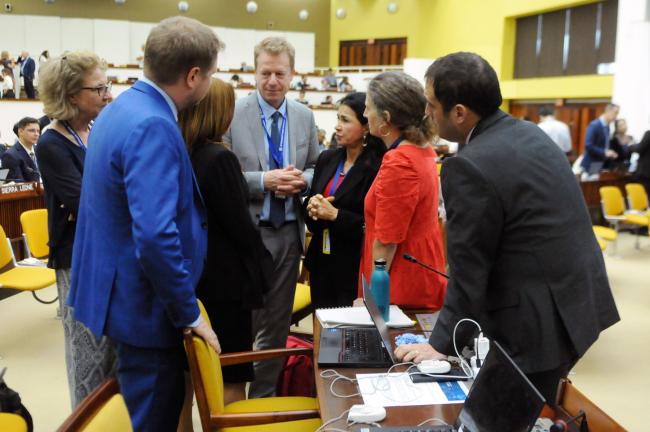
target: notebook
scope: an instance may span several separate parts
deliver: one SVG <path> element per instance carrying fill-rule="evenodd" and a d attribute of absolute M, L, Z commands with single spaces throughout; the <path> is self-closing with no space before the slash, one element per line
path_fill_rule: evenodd
<path fill-rule="evenodd" d="M 329 328 L 345 326 L 358 327 L 369 327 L 374 325 L 369 313 L 366 307 L 363 306 L 359 307 L 347 307 L 323 309 L 316 310 L 316 315 L 320 322 L 323 328 Z M 412 327 L 415 323 L 396 305 L 390 305 L 390 319 L 387 323 L 387 327 L 396 328 Z"/>

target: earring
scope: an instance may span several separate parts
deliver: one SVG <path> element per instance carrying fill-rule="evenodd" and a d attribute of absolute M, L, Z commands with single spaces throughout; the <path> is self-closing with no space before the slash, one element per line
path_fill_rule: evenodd
<path fill-rule="evenodd" d="M 366 147 L 367 145 L 367 141 L 368 133 L 366 133 L 363 135 L 362 142 L 362 147 Z"/>

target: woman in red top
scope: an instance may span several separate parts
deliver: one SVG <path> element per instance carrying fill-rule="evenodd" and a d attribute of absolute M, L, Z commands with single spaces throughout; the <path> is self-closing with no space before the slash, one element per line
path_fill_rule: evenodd
<path fill-rule="evenodd" d="M 376 178 L 366 196 L 364 211 L 366 227 L 361 267 L 361 273 L 369 282 L 374 266 L 374 260 L 382 258 L 386 260 L 390 276 L 390 302 L 404 307 L 440 309 L 443 303 L 446 287 L 446 279 L 403 258 L 404 254 L 412 255 L 422 262 L 440 271 L 444 271 L 444 257 L 441 233 L 438 217 L 439 182 L 436 167 L 436 154 L 431 145 L 434 129 L 432 120 L 425 115 L 426 100 L 423 94 L 423 88 L 415 79 L 401 72 L 387 72 L 379 75 L 370 82 L 367 94 L 365 115 L 368 119 L 370 133 L 381 138 L 388 149 Z"/>

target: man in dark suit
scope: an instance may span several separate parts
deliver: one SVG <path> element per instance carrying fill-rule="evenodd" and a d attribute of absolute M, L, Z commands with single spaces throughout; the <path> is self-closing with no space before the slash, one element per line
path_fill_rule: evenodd
<path fill-rule="evenodd" d="M 609 148 L 610 138 L 610 124 L 617 119 L 619 111 L 619 106 L 614 104 L 607 104 L 604 113 L 589 124 L 587 128 L 585 140 L 585 148 L 581 166 L 587 174 L 597 174 L 601 169 L 604 162 L 608 159 L 616 159 L 618 156 L 617 152 Z"/>
<path fill-rule="evenodd" d="M 442 189 L 448 218 L 447 231 L 450 279 L 444 304 L 428 344 L 401 346 L 396 353 L 401 360 L 417 362 L 454 353 L 454 331 L 457 345 L 461 347 L 469 342 L 477 329 L 466 321 L 455 328 L 462 318 L 471 318 L 479 323 L 485 336 L 500 343 L 547 400 L 553 405 L 558 382 L 598 337 L 600 332 L 619 320 L 600 250 L 596 241 L 582 195 L 564 155 L 542 130 L 531 123 L 518 120 L 499 110 L 502 99 L 496 73 L 484 59 L 473 53 L 455 53 L 438 59 L 426 72 L 427 113 L 435 118 L 441 138 L 461 143 L 458 156 L 445 160 L 442 170 Z"/>
<path fill-rule="evenodd" d="M 190 327 L 219 353 L 220 349 L 216 336 L 207 322 L 201 319 L 194 290 L 202 271 L 207 247 L 207 227 L 205 210 L 177 122 L 177 111 L 197 103 L 205 96 L 216 68 L 217 53 L 221 44 L 212 30 L 198 21 L 183 17 L 173 17 L 164 20 L 152 29 L 146 41 L 144 77 L 103 110 L 95 122 L 90 135 L 85 163 L 73 253 L 71 287 L 67 303 L 74 308 L 74 316 L 98 336 L 106 335 L 115 342 L 118 353 L 118 378 L 135 431 L 176 431 L 183 401 L 185 355 L 182 343 L 182 330 Z"/>
<path fill-rule="evenodd" d="M 639 154 L 639 158 L 637 163 L 637 167 L 635 174 L 637 181 L 644 185 L 647 195 L 650 196 L 650 130 L 645 132 L 641 141 L 637 144 L 632 145 L 628 148 L 630 153 L 635 152 Z"/>
<path fill-rule="evenodd" d="M 35 63 L 34 59 L 30 57 L 28 52 L 23 51 L 17 62 L 21 64 L 20 69 L 20 74 L 23 78 L 25 90 L 28 99 L 35 99 L 35 93 L 33 83 L 35 72 Z"/>
<path fill-rule="evenodd" d="M 40 135 L 40 127 L 37 119 L 29 117 L 24 117 L 14 127 L 14 131 L 18 137 L 17 143 L 1 155 L 2 164 L 2 168 L 10 170 L 6 179 L 20 182 L 25 182 L 40 181 L 40 176 L 35 155 L 34 147 Z"/>

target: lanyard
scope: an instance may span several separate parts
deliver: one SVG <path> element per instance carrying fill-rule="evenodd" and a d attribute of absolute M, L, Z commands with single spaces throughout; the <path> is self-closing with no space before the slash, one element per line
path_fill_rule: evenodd
<path fill-rule="evenodd" d="M 404 139 L 404 137 L 403 136 L 399 136 L 401 137 L 397 138 L 389 148 L 388 151 L 393 150 L 397 148 L 401 143 Z"/>
<path fill-rule="evenodd" d="M 344 165 L 345 159 L 342 159 L 338 165 L 332 181 L 332 183 L 329 192 L 329 196 L 333 196 L 340 185 L 341 184 L 337 181 L 342 172 Z M 340 182 L 342 183 L 344 179 Z"/>
<path fill-rule="evenodd" d="M 62 121 L 63 126 L 65 127 L 67 131 L 71 134 L 77 143 L 85 153 L 87 149 L 86 145 L 83 142 L 81 138 L 76 132 L 70 125 L 67 121 Z"/>
<path fill-rule="evenodd" d="M 287 119 L 283 117 L 283 121 L 282 126 L 280 133 L 280 141 L 279 148 L 276 150 L 273 144 L 271 135 L 268 133 L 266 120 L 261 106 L 258 101 L 258 105 L 260 110 L 260 117 L 264 132 L 266 136 L 270 155 L 272 156 L 276 163 L 278 167 L 284 167 L 283 156 L 284 142 L 285 130 L 287 122 Z"/>

